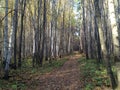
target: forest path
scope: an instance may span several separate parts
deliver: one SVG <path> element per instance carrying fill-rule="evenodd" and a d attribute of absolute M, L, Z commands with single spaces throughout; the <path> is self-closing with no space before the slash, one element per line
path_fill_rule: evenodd
<path fill-rule="evenodd" d="M 69 56 L 69 60 L 65 62 L 63 66 L 60 68 L 56 70 L 55 71 L 45 75 L 42 75 L 39 79 L 37 83 L 38 83 L 38 86 L 34 89 L 37 90 L 80 90 L 81 86 L 80 85 L 80 73 L 79 64 L 77 60 L 81 57 L 80 55 L 76 54 L 77 55 Z"/>

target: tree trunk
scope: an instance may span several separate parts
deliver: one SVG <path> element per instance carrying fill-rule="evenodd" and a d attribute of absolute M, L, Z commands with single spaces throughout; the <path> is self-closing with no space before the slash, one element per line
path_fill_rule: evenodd
<path fill-rule="evenodd" d="M 110 26 L 111 24 L 112 34 L 113 43 L 114 53 L 114 57 L 115 61 L 119 61 L 120 59 L 119 58 L 120 54 L 119 47 L 120 46 L 119 43 L 118 36 L 119 38 L 117 25 L 115 13 L 114 3 L 114 0 L 108 0 L 108 6 L 109 14 L 110 24 L 111 22 Z"/>
<path fill-rule="evenodd" d="M 15 3 L 15 9 L 13 19 L 13 23 L 14 37 L 14 67 L 16 70 L 16 65 L 17 59 L 16 54 L 17 56 L 17 38 L 16 40 L 17 35 L 17 31 L 18 19 L 18 0 L 16 0 Z"/>
<path fill-rule="evenodd" d="M 44 7 L 43 20 L 43 36 L 42 47 L 40 59 L 40 64 L 42 67 L 42 64 L 44 56 L 45 43 L 46 37 L 45 36 L 46 32 L 45 34 L 46 30 L 46 0 L 44 0 Z"/>
<path fill-rule="evenodd" d="M 85 49 L 86 59 L 89 59 L 88 52 L 88 46 L 87 40 L 86 36 L 87 38 L 86 33 L 86 29 L 85 16 L 85 1 L 83 0 L 83 25 L 84 33 L 84 37 Z"/>
<path fill-rule="evenodd" d="M 5 65 L 4 66 L 7 64 L 7 53 L 8 53 L 8 16 L 5 17 L 5 27 L 4 27 L 4 57 L 3 57 L 4 61 L 3 61 Z M 6 0 L 5 4 L 6 3 L 6 11 L 5 11 L 5 15 L 7 15 L 8 14 L 8 0 Z M 5 77 L 5 79 L 8 79 L 8 69 L 5 69 L 5 74 L 4 77 Z M 4 67 L 4 68 L 6 68 Z M 8 65 L 7 65 L 8 66 Z"/>
<path fill-rule="evenodd" d="M 106 61 L 105 62 L 108 73 L 109 76 L 111 80 L 111 84 L 112 88 L 115 88 L 116 87 L 116 83 L 115 78 L 113 74 L 113 73 L 110 62 L 110 55 L 109 48 L 111 47 L 107 46 L 107 45 L 104 40 L 104 32 L 103 32 L 101 24 L 102 24 L 101 21 L 102 23 L 101 18 L 101 11 L 99 5 L 99 0 L 94 0 L 95 10 L 95 17 L 96 19 L 99 32 L 100 39 L 102 51 L 103 51 L 104 58 Z M 108 40 L 105 41 L 108 43 Z M 107 39 L 107 36 L 106 37 Z"/>
<path fill-rule="evenodd" d="M 4 35 L 4 57 L 3 55 L 4 62 L 3 60 L 4 63 L 4 65 L 7 59 L 8 47 L 8 15 L 7 17 L 8 11 L 8 0 L 5 1 L 6 5 L 5 17 L 6 15 L 5 20 Z"/>
<path fill-rule="evenodd" d="M 6 63 L 5 66 L 5 76 L 4 74 L 5 79 L 9 79 L 9 66 L 12 55 L 12 45 L 14 42 L 14 49 L 15 47 L 14 52 L 14 67 L 16 70 L 16 34 L 17 30 L 16 32 L 17 28 L 17 15 L 18 11 L 17 13 L 18 9 L 18 0 L 16 0 L 15 3 L 15 10 L 13 18 L 13 23 L 11 32 L 9 40 L 9 44 L 8 48 L 9 46 L 7 57 L 7 59 L 5 63 Z"/>
<path fill-rule="evenodd" d="M 26 0 L 22 0 L 21 7 L 22 11 L 21 9 L 21 28 L 19 42 L 19 54 L 18 63 L 18 67 L 21 67 L 21 56 L 22 44 L 23 32 L 24 26 L 23 28 L 24 22 L 23 22 L 25 10 L 26 4 Z"/>

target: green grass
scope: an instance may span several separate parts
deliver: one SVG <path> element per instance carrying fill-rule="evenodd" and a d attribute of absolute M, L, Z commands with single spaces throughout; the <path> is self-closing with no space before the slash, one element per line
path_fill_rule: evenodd
<path fill-rule="evenodd" d="M 25 60 L 22 64 L 22 68 L 20 69 L 14 70 L 10 70 L 10 76 L 12 76 L 8 81 L 1 79 L 0 80 L 0 90 L 10 90 L 8 89 L 15 90 L 19 90 L 17 89 L 22 90 L 26 90 L 26 88 L 30 86 L 27 85 L 27 81 L 28 82 L 38 77 L 38 79 L 40 75 L 51 72 L 52 71 L 55 69 L 56 69 L 62 66 L 67 60 L 67 58 L 63 58 L 58 60 L 53 60 L 52 63 L 47 62 L 49 61 L 45 61 L 44 60 L 43 65 L 42 67 L 36 66 L 34 69 L 32 66 L 32 60 L 30 59 Z M 37 85 L 36 80 L 33 81 L 34 85 L 31 85 L 32 86 Z"/>
<path fill-rule="evenodd" d="M 107 74 L 106 68 L 101 64 L 100 64 L 98 69 L 98 65 L 96 64 L 96 60 L 91 59 L 87 60 L 84 58 L 82 58 L 79 60 L 78 61 L 80 65 L 80 70 L 84 79 L 81 80 L 84 80 L 84 84 L 83 88 L 85 88 L 82 90 L 94 90 L 96 86 L 97 87 L 101 87 L 105 86 L 106 87 L 110 87 L 110 80 Z"/>
<path fill-rule="evenodd" d="M 61 67 L 65 62 L 67 59 L 63 59 L 59 60 L 55 60 L 51 62 L 53 63 L 46 62 L 48 63 L 44 63 L 44 65 L 40 68 L 39 68 L 41 73 L 43 74 L 46 73 L 51 72 L 53 69 Z"/>

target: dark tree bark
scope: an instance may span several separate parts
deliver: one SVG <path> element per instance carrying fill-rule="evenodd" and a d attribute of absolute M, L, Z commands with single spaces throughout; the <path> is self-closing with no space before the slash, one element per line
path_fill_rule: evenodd
<path fill-rule="evenodd" d="M 42 64 L 44 56 L 45 43 L 46 37 L 45 38 L 46 26 L 46 0 L 44 0 L 44 7 L 43 20 L 43 34 L 42 47 L 40 59 L 40 64 L 42 67 Z"/>
<path fill-rule="evenodd" d="M 120 0 L 118 0 L 118 16 L 117 14 L 118 20 L 118 27 L 119 39 L 119 45 L 120 43 Z M 119 50 L 120 52 L 120 47 Z"/>
<path fill-rule="evenodd" d="M 16 70 L 17 66 L 16 67 L 17 60 L 17 37 L 16 39 L 17 35 L 17 31 L 18 21 L 18 0 L 16 0 L 15 3 L 15 9 L 13 19 L 13 28 L 15 32 L 14 33 L 14 67 Z"/>
<path fill-rule="evenodd" d="M 2 68 L 5 68 L 7 60 L 8 46 L 8 16 L 5 17 L 5 22 L 4 35 L 4 53 L 3 60 L 4 58 L 3 65 L 4 67 Z M 6 16 L 8 12 L 8 0 L 6 0 L 5 3 L 6 7 L 5 14 Z M 5 70 L 5 76 L 4 74 L 5 79 L 8 79 L 8 69 Z M 0 54 L 0 56 L 1 56 L 1 55 Z"/>
<path fill-rule="evenodd" d="M 88 47 L 86 35 L 86 29 L 85 16 L 85 1 L 84 0 L 82 1 L 83 3 L 83 25 L 84 33 L 84 37 L 85 49 L 86 59 L 89 59 L 88 52 Z"/>
<path fill-rule="evenodd" d="M 98 25 L 96 20 L 96 16 L 94 17 L 95 29 L 95 37 L 97 45 L 97 60 L 98 58 L 97 62 L 98 64 L 101 63 L 102 56 L 101 53 L 101 46 L 99 33 L 98 29 Z"/>
<path fill-rule="evenodd" d="M 22 41 L 23 37 L 23 32 L 24 26 L 23 28 L 24 22 L 23 21 L 25 13 L 26 1 L 27 0 L 22 0 L 21 5 L 21 28 L 19 42 L 19 54 L 18 63 L 18 67 L 21 67 L 21 57 L 22 45 L 23 39 Z"/>

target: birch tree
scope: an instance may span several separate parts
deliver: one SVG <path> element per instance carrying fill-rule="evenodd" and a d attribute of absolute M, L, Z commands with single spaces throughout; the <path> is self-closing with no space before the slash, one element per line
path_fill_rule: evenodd
<path fill-rule="evenodd" d="M 18 17 L 17 19 L 18 13 L 18 0 L 15 0 L 15 9 L 13 19 L 12 28 L 9 40 L 9 43 L 8 48 L 9 46 L 8 50 L 7 59 L 5 63 L 5 71 L 4 78 L 7 79 L 9 78 L 9 66 L 12 55 L 12 44 L 15 43 L 14 46 L 15 49 L 16 47 L 16 40 L 17 26 L 17 21 Z M 16 51 L 14 48 L 14 68 L 16 68 Z"/>
<path fill-rule="evenodd" d="M 116 61 L 119 60 L 119 53 L 120 55 L 119 50 L 119 38 L 118 40 L 119 36 L 118 33 L 118 29 L 116 19 L 115 13 L 115 9 L 114 6 L 115 8 L 114 4 L 114 0 L 108 0 L 108 5 L 109 17 L 112 31 L 113 47 L 114 49 L 114 58 Z"/>
<path fill-rule="evenodd" d="M 99 0 L 94 0 L 95 10 L 95 14 L 97 23 L 99 30 L 98 28 L 100 37 L 101 46 L 103 53 L 106 65 L 106 66 L 109 76 L 111 80 L 112 89 L 113 88 L 115 88 L 116 84 L 115 78 L 113 74 L 113 73 L 111 66 L 110 59 L 110 55 L 109 48 L 111 47 L 107 46 L 106 42 L 107 44 L 108 42 L 108 41 L 107 39 L 105 44 L 105 42 L 103 36 L 104 38 L 104 33 L 102 29 L 102 28 L 101 24 L 102 26 L 101 15 L 100 2 Z M 107 30 L 108 32 L 108 28 L 106 28 Z"/>

